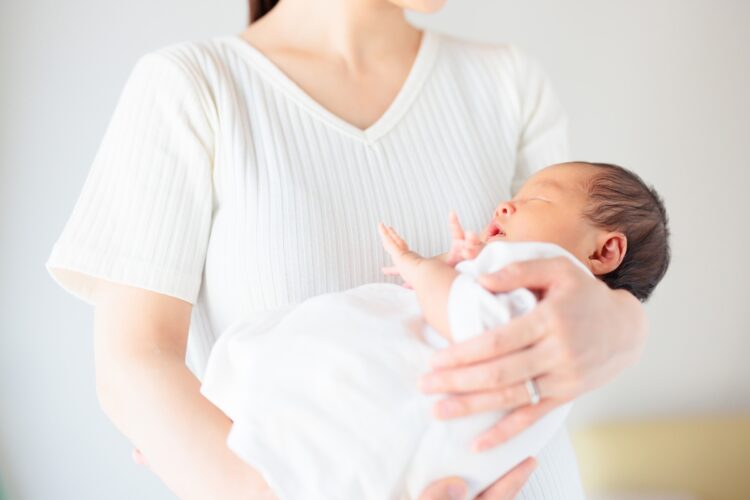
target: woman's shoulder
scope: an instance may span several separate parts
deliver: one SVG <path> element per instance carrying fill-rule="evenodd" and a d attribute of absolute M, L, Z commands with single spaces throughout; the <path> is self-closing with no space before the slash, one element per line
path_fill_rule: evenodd
<path fill-rule="evenodd" d="M 198 84 L 214 88 L 236 71 L 236 58 L 231 46 L 231 39 L 236 36 L 223 34 L 203 38 L 175 41 L 158 46 L 143 53 L 139 56 L 136 64 L 154 64 L 172 68 L 180 72 Z"/>
<path fill-rule="evenodd" d="M 203 66 L 210 59 L 214 57 L 217 51 L 217 42 L 218 36 L 214 38 L 194 39 L 175 41 L 154 47 L 140 54 L 139 59 L 143 59 L 160 60 L 185 67 L 194 69 Z"/>
<path fill-rule="evenodd" d="M 529 50 L 515 42 L 480 41 L 449 34 L 433 32 L 440 41 L 440 59 L 446 73 L 450 75 L 457 75 L 467 91 L 479 91 L 489 83 L 494 88 L 503 88 L 505 97 L 514 98 L 516 103 L 527 102 L 531 107 L 538 98 L 539 93 L 550 86 L 551 80 L 548 73 L 537 57 Z"/>
<path fill-rule="evenodd" d="M 468 66 L 480 66 L 492 68 L 501 71 L 516 73 L 525 71 L 528 66 L 538 64 L 534 55 L 520 44 L 508 41 L 490 41 L 473 39 L 453 34 L 429 30 L 432 36 L 439 39 L 443 56 L 455 64 L 464 64 Z"/>

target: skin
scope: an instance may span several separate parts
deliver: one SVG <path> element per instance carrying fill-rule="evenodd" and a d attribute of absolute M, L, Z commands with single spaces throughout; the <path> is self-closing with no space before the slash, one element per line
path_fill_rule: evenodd
<path fill-rule="evenodd" d="M 183 363 L 192 304 L 166 295 L 100 280 L 95 301 L 95 330 L 97 391 L 102 409 L 137 448 L 134 458 L 147 464 L 179 498 L 265 499 L 274 497 L 260 475 L 228 450 L 224 444 L 232 422 L 199 393 L 199 382 Z M 399 91 L 413 63 L 422 33 L 405 21 L 403 8 L 433 13 L 445 2 L 422 0 L 282 0 L 270 13 L 251 25 L 240 35 L 264 54 L 318 103 L 350 124 L 364 130 L 381 117 Z M 529 316 L 538 323 L 515 323 L 502 332 L 487 332 L 482 338 L 484 351 L 477 351 L 478 344 L 458 344 L 435 363 L 441 375 L 435 381 L 437 391 L 448 386 L 462 387 L 455 395 L 463 414 L 507 405 L 511 398 L 500 397 L 514 390 L 515 385 L 488 366 L 485 374 L 496 381 L 493 399 L 478 393 L 465 367 L 494 356 L 497 362 L 510 363 L 517 349 L 545 339 L 556 342 L 560 361 L 557 367 L 543 373 L 543 396 L 573 397 L 603 383 L 634 361 L 646 337 L 645 316 L 637 300 L 593 286 L 568 263 L 561 262 L 550 268 L 515 267 L 485 284 L 495 291 L 521 286 L 541 288 L 547 297 Z M 532 459 L 520 465 L 480 495 L 481 500 L 507 500 L 517 495 L 534 466 Z M 463 484 L 460 478 L 447 478 L 430 486 L 419 500 L 462 498 Z M 529 424 L 551 405 L 545 401 L 519 417 L 494 429 L 496 442 Z M 608 337 L 610 345 L 597 345 L 595 338 Z M 538 372 L 524 367 L 520 372 L 526 375 Z M 443 257 L 454 259 L 461 256 L 455 253 Z M 602 332 L 602 323 L 610 331 Z"/>
<path fill-rule="evenodd" d="M 230 419 L 200 394 L 200 382 L 185 365 L 185 353 L 192 305 L 182 300 L 144 289 L 101 280 L 96 285 L 94 298 L 94 347 L 97 396 L 102 409 L 120 432 L 130 439 L 138 450 L 137 458 L 147 457 L 150 468 L 177 497 L 184 499 L 226 498 L 231 499 L 263 499 L 266 486 L 262 476 L 244 463 L 225 444 L 231 425 Z"/>

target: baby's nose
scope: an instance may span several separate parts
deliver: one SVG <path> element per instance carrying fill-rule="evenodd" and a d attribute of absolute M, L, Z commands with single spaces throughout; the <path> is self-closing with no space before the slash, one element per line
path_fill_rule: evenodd
<path fill-rule="evenodd" d="M 506 216 L 512 214 L 514 211 L 512 204 L 508 202 L 502 202 L 497 208 L 495 212 L 495 217 Z"/>

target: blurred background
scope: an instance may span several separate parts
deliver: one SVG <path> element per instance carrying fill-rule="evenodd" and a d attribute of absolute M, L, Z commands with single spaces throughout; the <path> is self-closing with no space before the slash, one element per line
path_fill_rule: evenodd
<path fill-rule="evenodd" d="M 750 247 L 748 135 L 750 128 L 750 3 L 746 0 L 450 0 L 438 15 L 409 15 L 415 24 L 472 39 L 516 43 L 541 62 L 570 116 L 572 149 L 578 159 L 619 163 L 638 172 L 663 195 L 671 218 L 673 259 L 670 271 L 647 305 L 652 331 L 642 361 L 604 388 L 579 400 L 569 421 L 584 480 L 592 499 L 750 499 L 750 328 L 747 251 Z M 204 0 L 68 0 L 0 1 L 0 391 L 0 490 L 0 498 L 25 500 L 74 499 L 168 499 L 174 497 L 149 470 L 131 462 L 131 445 L 101 412 L 95 394 L 92 340 L 93 308 L 63 291 L 46 272 L 44 263 L 74 203 L 130 70 L 139 55 L 170 43 L 242 32 L 248 18 L 246 0 L 211 2 Z"/>

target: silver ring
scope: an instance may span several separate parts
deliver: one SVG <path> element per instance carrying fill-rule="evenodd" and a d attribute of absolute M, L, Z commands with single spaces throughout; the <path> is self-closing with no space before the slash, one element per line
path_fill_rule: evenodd
<path fill-rule="evenodd" d="M 529 395 L 531 405 L 537 405 L 540 401 L 541 397 L 540 396 L 539 389 L 534 379 L 527 379 L 525 382 L 525 386 L 527 391 Z"/>

